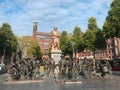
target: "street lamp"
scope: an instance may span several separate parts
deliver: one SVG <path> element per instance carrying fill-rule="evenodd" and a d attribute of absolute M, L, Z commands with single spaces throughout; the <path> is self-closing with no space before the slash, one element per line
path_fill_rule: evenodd
<path fill-rule="evenodd" d="M 75 58 L 74 46 L 76 43 L 72 41 L 73 42 L 70 42 L 72 46 L 73 52 L 73 58 Z"/>
<path fill-rule="evenodd" d="M 19 63 L 20 59 L 19 61 L 20 57 L 19 56 L 20 48 L 19 41 L 17 45 L 16 56 L 16 62 Z"/>
<path fill-rule="evenodd" d="M 8 46 L 8 44 L 9 40 L 7 40 L 6 42 L 5 40 L 4 46 L 4 50 L 2 58 L 2 64 L 4 64 L 5 56 L 6 50 L 6 46 Z"/>
<path fill-rule="evenodd" d="M 29 43 L 24 43 L 25 49 L 24 47 L 23 58 L 27 58 L 28 54 L 27 56 L 27 52 L 29 47 Z"/>

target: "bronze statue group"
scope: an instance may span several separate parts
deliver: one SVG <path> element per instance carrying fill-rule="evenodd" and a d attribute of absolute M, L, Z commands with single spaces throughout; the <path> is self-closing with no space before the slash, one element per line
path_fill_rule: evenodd
<path fill-rule="evenodd" d="M 59 79 L 68 80 L 72 80 L 76 81 L 80 79 L 80 77 L 85 79 L 100 78 L 105 78 L 109 73 L 109 76 L 112 76 L 112 69 L 110 63 L 106 60 L 96 60 L 95 59 L 95 65 L 93 61 L 94 61 L 93 59 L 85 59 L 87 58 L 83 59 L 74 59 L 66 58 L 68 59 L 62 58 L 61 59 L 58 64 L 59 68 Z"/>
<path fill-rule="evenodd" d="M 55 64 L 55 63 L 54 59 L 50 58 L 51 59 L 43 59 L 41 62 L 37 60 L 22 59 L 19 63 L 13 63 L 8 66 L 8 73 L 9 79 L 14 80 L 39 80 L 43 78 L 43 77 L 46 78 L 52 77 L 52 78 L 60 80 L 72 80 L 76 81 L 80 79 L 80 77 L 84 79 L 99 78 L 103 78 L 107 75 L 109 74 L 111 77 L 112 73 L 112 69 L 108 61 L 106 60 L 95 60 L 95 65 L 93 61 L 93 59 L 88 59 L 86 58 L 82 59 L 78 59 L 64 58 L 64 56 L 61 56 L 59 63 Z M 41 67 L 43 67 L 43 70 L 41 70 Z"/>

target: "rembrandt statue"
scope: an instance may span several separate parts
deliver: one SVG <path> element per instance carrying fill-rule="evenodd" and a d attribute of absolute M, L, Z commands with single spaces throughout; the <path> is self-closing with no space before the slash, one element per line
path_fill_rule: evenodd
<path fill-rule="evenodd" d="M 59 46 L 59 33 L 56 26 L 55 28 L 54 26 L 54 29 L 52 33 L 53 37 L 52 44 L 52 50 L 59 50 L 60 49 Z"/>
<path fill-rule="evenodd" d="M 51 59 L 52 57 L 55 62 L 56 65 L 59 61 L 60 59 L 60 58 L 62 51 L 61 53 L 59 41 L 60 33 L 58 31 L 57 27 L 54 27 L 53 31 L 52 32 L 52 43 L 51 50 L 52 48 L 51 53 Z"/>
<path fill-rule="evenodd" d="M 59 77 L 58 76 L 59 69 L 57 65 L 59 62 L 61 58 L 61 53 L 62 53 L 60 49 L 59 39 L 60 35 L 60 33 L 58 31 L 57 27 L 54 27 L 53 31 L 52 32 L 52 38 L 53 36 L 52 41 L 52 45 L 51 49 L 52 47 L 51 53 L 51 57 L 55 63 L 55 68 L 54 73 L 55 77 Z"/>

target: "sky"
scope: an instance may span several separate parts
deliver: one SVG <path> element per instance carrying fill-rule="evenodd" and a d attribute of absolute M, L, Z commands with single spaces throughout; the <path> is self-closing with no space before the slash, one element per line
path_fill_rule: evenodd
<path fill-rule="evenodd" d="M 11 25 L 13 32 L 14 33 L 19 36 L 23 36 L 32 35 L 33 31 L 33 22 L 36 21 L 38 22 L 38 32 L 49 32 L 53 31 L 53 27 L 57 27 L 59 32 L 61 32 L 64 30 L 68 32 L 68 33 L 72 33 L 73 31 L 75 26 L 79 26 L 80 27 L 82 32 L 85 32 L 87 28 L 88 23 L 88 19 L 93 16 L 94 17 L 96 18 L 97 22 L 99 28 L 102 28 L 103 25 L 106 17 L 110 8 L 110 3 L 111 5 L 112 0 L 0 0 L 0 26 L 2 26 L 2 24 L 7 22 L 8 23 Z"/>

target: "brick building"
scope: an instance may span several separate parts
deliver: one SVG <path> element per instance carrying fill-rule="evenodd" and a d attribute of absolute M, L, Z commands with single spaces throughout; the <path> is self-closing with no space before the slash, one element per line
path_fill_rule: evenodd
<path fill-rule="evenodd" d="M 114 36 L 112 46 L 113 58 L 115 59 L 116 58 L 120 58 L 120 39 L 115 37 Z"/>
<path fill-rule="evenodd" d="M 37 38 L 39 42 L 41 50 L 44 55 L 44 56 L 48 54 L 49 53 L 49 49 L 51 49 L 52 37 L 52 33 L 50 32 L 51 33 L 41 32 L 36 31 L 38 30 L 38 26 L 37 22 L 34 22 L 33 27 L 33 37 Z"/>
<path fill-rule="evenodd" d="M 116 59 L 120 59 L 120 39 L 115 37 L 112 39 L 110 39 L 106 40 L 107 46 L 105 50 L 97 50 L 95 51 L 95 55 L 96 59 L 109 59 L 107 60 Z M 84 50 L 84 51 L 77 54 L 77 57 L 82 58 L 86 57 L 89 58 L 93 58 L 93 52 L 89 50 Z"/>

